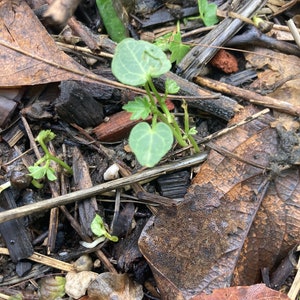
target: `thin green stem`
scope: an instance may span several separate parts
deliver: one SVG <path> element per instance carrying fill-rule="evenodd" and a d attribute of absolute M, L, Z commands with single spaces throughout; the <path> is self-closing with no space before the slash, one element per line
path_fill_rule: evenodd
<path fill-rule="evenodd" d="M 152 94 L 148 83 L 145 84 L 145 89 L 150 100 L 150 103 L 152 107 L 156 107 L 156 104 L 154 98 Z"/>
<path fill-rule="evenodd" d="M 181 134 L 181 130 L 178 124 L 175 120 L 173 114 L 171 114 L 167 107 L 165 102 L 166 98 L 167 97 L 162 98 L 155 87 L 152 80 L 149 80 L 149 85 L 152 91 L 157 99 L 162 110 L 165 114 L 167 117 L 167 123 L 165 122 L 167 124 L 171 127 L 173 127 L 174 132 L 176 132 L 174 135 L 181 146 L 185 147 L 187 144 L 184 140 Z"/>
<path fill-rule="evenodd" d="M 149 79 L 147 83 L 151 89 L 155 96 L 162 110 L 165 114 L 167 116 L 168 122 L 169 123 L 175 122 L 170 112 L 167 107 L 166 102 L 165 104 L 166 98 L 167 97 L 163 97 L 163 99 L 158 92 L 152 80 L 153 79 Z"/>
<path fill-rule="evenodd" d="M 175 123 L 172 124 L 168 123 L 168 120 L 165 115 L 161 112 L 155 107 L 152 111 L 153 115 L 157 115 L 158 118 L 163 122 L 169 126 L 172 131 L 173 134 L 175 138 L 178 142 L 180 146 L 185 147 L 189 145 L 184 141 L 184 140 L 179 130 L 179 133 L 174 127 Z"/>
<path fill-rule="evenodd" d="M 65 162 L 50 154 L 49 155 L 49 159 L 52 160 L 60 165 L 70 174 L 72 174 L 73 173 L 72 168 L 65 163 Z"/>
<path fill-rule="evenodd" d="M 190 130 L 189 117 L 187 104 L 185 100 L 183 100 L 182 107 L 184 111 L 184 128 L 185 134 L 192 145 L 196 153 L 199 153 L 200 151 L 200 150 L 196 142 L 190 133 L 189 134 Z"/>
<path fill-rule="evenodd" d="M 187 135 L 188 139 L 192 145 L 196 153 L 199 153 L 200 151 L 200 149 L 194 138 L 193 139 L 192 135 L 188 135 L 188 137 Z"/>

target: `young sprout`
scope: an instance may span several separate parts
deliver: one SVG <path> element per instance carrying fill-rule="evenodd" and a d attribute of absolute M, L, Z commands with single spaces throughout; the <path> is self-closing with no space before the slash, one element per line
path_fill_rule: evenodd
<path fill-rule="evenodd" d="M 57 179 L 55 174 L 55 170 L 50 166 L 51 161 L 55 162 L 64 168 L 69 174 L 73 173 L 72 169 L 64 162 L 50 153 L 46 145 L 50 141 L 54 139 L 56 135 L 50 130 L 42 130 L 40 132 L 35 140 L 39 143 L 42 148 L 44 152 L 44 156 L 36 162 L 33 166 L 29 166 L 28 169 L 30 173 L 29 175 L 33 178 L 32 182 L 36 187 L 40 188 L 42 186 L 38 182 L 38 180 L 47 177 L 48 180 L 53 181 Z"/>
<path fill-rule="evenodd" d="M 102 218 L 97 214 L 96 215 L 91 224 L 91 229 L 97 238 L 92 242 L 90 243 L 82 241 L 79 243 L 83 246 L 87 248 L 93 248 L 95 247 L 106 239 L 108 239 L 114 242 L 117 242 L 119 237 L 110 235 L 108 231 L 106 230 L 105 225 Z"/>

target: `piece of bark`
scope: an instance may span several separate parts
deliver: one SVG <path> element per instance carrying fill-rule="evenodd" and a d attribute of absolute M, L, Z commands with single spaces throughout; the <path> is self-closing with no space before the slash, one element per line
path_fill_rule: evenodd
<path fill-rule="evenodd" d="M 11 259 L 15 263 L 32 255 L 34 250 L 30 241 L 23 223 L 20 219 L 14 219 L 0 224 L 0 232 L 4 240 L 9 252 Z M 9 189 L 4 191 L 0 195 L 1 203 L 0 212 L 4 211 L 8 209 L 17 208 L 12 191 Z"/>
<path fill-rule="evenodd" d="M 104 142 L 115 142 L 120 141 L 124 138 L 128 137 L 130 130 L 141 120 L 130 120 L 131 113 L 125 111 L 121 111 L 109 117 L 108 121 L 102 123 L 93 129 L 93 132 L 96 136 L 99 141 Z"/>
<path fill-rule="evenodd" d="M 274 98 L 267 96 L 263 96 L 255 92 L 244 89 L 237 87 L 224 83 L 203 77 L 197 76 L 194 81 L 201 85 L 220 92 L 231 95 L 243 98 L 244 99 L 256 104 L 271 108 L 290 114 L 294 116 L 300 116 L 300 105 L 294 105 L 285 101 L 278 100 Z"/>
<path fill-rule="evenodd" d="M 73 172 L 74 182 L 77 189 L 80 190 L 92 187 L 92 182 L 90 177 L 89 172 L 88 166 L 78 148 L 74 148 L 73 153 Z M 90 227 L 91 223 L 95 216 L 96 212 L 98 208 L 97 202 L 95 197 L 91 197 L 82 201 L 78 203 L 79 215 L 80 223 L 84 233 L 89 236 L 91 236 L 92 232 Z"/>
<path fill-rule="evenodd" d="M 219 50 L 219 46 L 223 45 L 230 39 L 241 29 L 244 24 L 243 20 L 227 17 L 222 21 L 213 29 L 200 40 L 198 45 L 193 48 L 183 59 L 178 65 L 177 73 L 181 75 L 187 79 L 191 79 L 196 76 L 203 73 L 203 71 L 207 64 L 211 59 Z M 235 5 L 237 5 L 237 9 L 233 10 L 244 17 L 250 17 L 255 14 L 257 10 L 265 4 L 266 0 L 255 0 L 250 2 L 246 0 L 238 0 L 240 1 L 235 1 Z"/>
<path fill-rule="evenodd" d="M 193 107 L 202 110 L 220 118 L 224 120 L 229 121 L 233 117 L 235 113 L 243 108 L 242 106 L 237 103 L 238 102 L 233 99 L 222 95 L 215 99 L 215 94 L 198 86 L 198 85 L 187 80 L 171 72 L 166 73 L 166 74 L 155 80 L 155 82 L 161 90 L 164 90 L 164 87 L 166 79 L 171 79 L 176 81 L 180 88 L 179 95 L 200 97 L 201 100 L 195 99 L 185 99 L 188 103 L 189 107 Z M 209 97 L 211 95 L 212 99 L 201 99 L 203 97 Z"/>
<path fill-rule="evenodd" d="M 75 123 L 84 128 L 88 127 L 92 127 L 97 125 L 102 122 L 103 118 L 103 109 L 102 104 L 97 101 L 83 90 L 77 82 L 73 81 L 63 81 L 60 86 L 61 92 L 60 97 L 56 101 L 55 107 L 58 114 L 60 118 L 69 123 Z"/>

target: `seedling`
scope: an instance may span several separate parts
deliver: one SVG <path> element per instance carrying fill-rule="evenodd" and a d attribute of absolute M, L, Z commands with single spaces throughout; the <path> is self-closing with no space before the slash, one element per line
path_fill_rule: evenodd
<path fill-rule="evenodd" d="M 117 236 L 113 236 L 109 234 L 105 227 L 105 225 L 102 218 L 98 215 L 96 214 L 91 224 L 91 229 L 94 234 L 98 237 L 102 237 L 102 236 L 114 242 L 116 242 L 118 241 L 118 237 Z"/>
<path fill-rule="evenodd" d="M 88 248 L 90 249 L 95 247 L 102 242 L 105 241 L 106 238 L 114 242 L 117 242 L 119 237 L 110 235 L 108 231 L 106 230 L 105 225 L 102 218 L 98 215 L 96 214 L 91 224 L 91 229 L 97 238 L 91 242 L 80 241 L 80 244 L 86 248 Z"/>
<path fill-rule="evenodd" d="M 55 170 L 50 166 L 51 161 L 55 162 L 64 168 L 69 174 L 73 173 L 72 169 L 64 162 L 50 153 L 46 145 L 50 141 L 54 139 L 56 135 L 50 130 L 42 130 L 40 132 L 35 140 L 39 143 L 42 148 L 44 152 L 44 156 L 36 162 L 33 166 L 29 166 L 28 169 L 30 173 L 29 175 L 33 178 L 33 184 L 37 187 L 41 187 L 38 182 L 38 181 L 46 176 L 48 180 L 53 181 L 57 179 L 55 174 Z"/>
<path fill-rule="evenodd" d="M 211 26 L 217 23 L 218 23 L 217 12 L 217 5 L 213 3 L 208 3 L 208 1 L 206 0 L 198 0 L 199 17 L 193 17 L 187 18 L 190 20 L 201 19 L 203 22 L 205 26 Z"/>
<path fill-rule="evenodd" d="M 168 33 L 165 35 L 161 37 L 156 40 L 155 45 L 159 46 L 163 51 L 169 51 L 171 52 L 170 61 L 171 63 L 176 62 L 177 65 L 189 51 L 190 50 L 190 46 L 182 43 L 182 40 L 180 30 L 180 23 L 178 20 L 177 24 L 177 28 L 175 33 Z"/>
<path fill-rule="evenodd" d="M 174 116 L 167 108 L 166 101 L 168 94 L 173 94 L 178 92 L 179 88 L 175 81 L 171 80 L 166 80 L 165 87 L 165 94 L 161 96 L 153 83 L 152 78 L 157 78 L 170 70 L 171 64 L 166 55 L 159 47 L 145 41 L 138 41 L 128 38 L 120 42 L 116 48 L 112 64 L 112 71 L 118 80 L 125 84 L 136 86 L 144 86 L 147 95 L 143 97 L 136 97 L 134 100 L 123 106 L 123 109 L 132 113 L 131 120 L 145 119 L 152 115 L 152 121 L 151 126 L 146 122 L 142 122 L 136 125 L 132 130 L 129 137 L 129 144 L 137 159 L 142 166 L 153 167 L 172 147 L 174 136 L 180 146 L 184 147 L 188 146 L 188 141 L 193 145 L 196 152 L 200 151 L 189 130 L 183 132 L 176 121 Z M 186 115 L 188 110 L 185 110 Z"/>

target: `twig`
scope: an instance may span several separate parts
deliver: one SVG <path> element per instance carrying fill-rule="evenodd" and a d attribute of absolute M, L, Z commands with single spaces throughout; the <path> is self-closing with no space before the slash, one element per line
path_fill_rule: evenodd
<path fill-rule="evenodd" d="M 253 115 L 250 117 L 246 118 L 238 123 L 232 124 L 229 126 L 221 130 L 209 135 L 202 139 L 197 141 L 200 144 L 206 143 L 213 139 L 221 136 L 231 131 L 256 119 L 265 114 L 269 113 L 270 111 L 269 109 L 265 109 Z"/>
<path fill-rule="evenodd" d="M 220 92 L 231 95 L 241 97 L 246 100 L 252 103 L 275 109 L 279 111 L 287 113 L 294 116 L 300 116 L 300 106 L 291 104 L 285 101 L 278 100 L 274 98 L 267 96 L 263 96 L 257 93 L 237 87 L 225 83 L 202 77 L 198 76 L 195 78 L 195 82 L 201 85 Z"/>
<path fill-rule="evenodd" d="M 137 173 L 133 175 L 97 185 L 87 189 L 74 192 L 54 198 L 27 205 L 13 209 L 5 211 L 0 213 L 0 223 L 17 218 L 32 214 L 38 212 L 50 209 L 57 206 L 64 205 L 106 192 L 124 186 L 147 179 L 154 178 L 161 175 L 177 170 L 193 166 L 199 164 L 205 160 L 207 156 L 207 152 L 203 152 L 203 153 L 181 160 L 165 165 L 160 166 L 150 169 L 146 170 L 141 173 Z"/>
<path fill-rule="evenodd" d="M 286 22 L 295 41 L 298 46 L 299 48 L 300 46 L 300 35 L 298 30 L 293 20 L 294 19 L 290 19 Z"/>
<path fill-rule="evenodd" d="M 57 269 L 68 272 L 72 271 L 76 271 L 75 267 L 71 264 L 52 258 L 45 255 L 40 254 L 36 252 L 35 252 L 27 259 L 29 259 L 38 263 L 46 265 L 54 268 Z M 9 252 L 7 248 L 0 247 L 0 254 L 9 255 Z"/>

